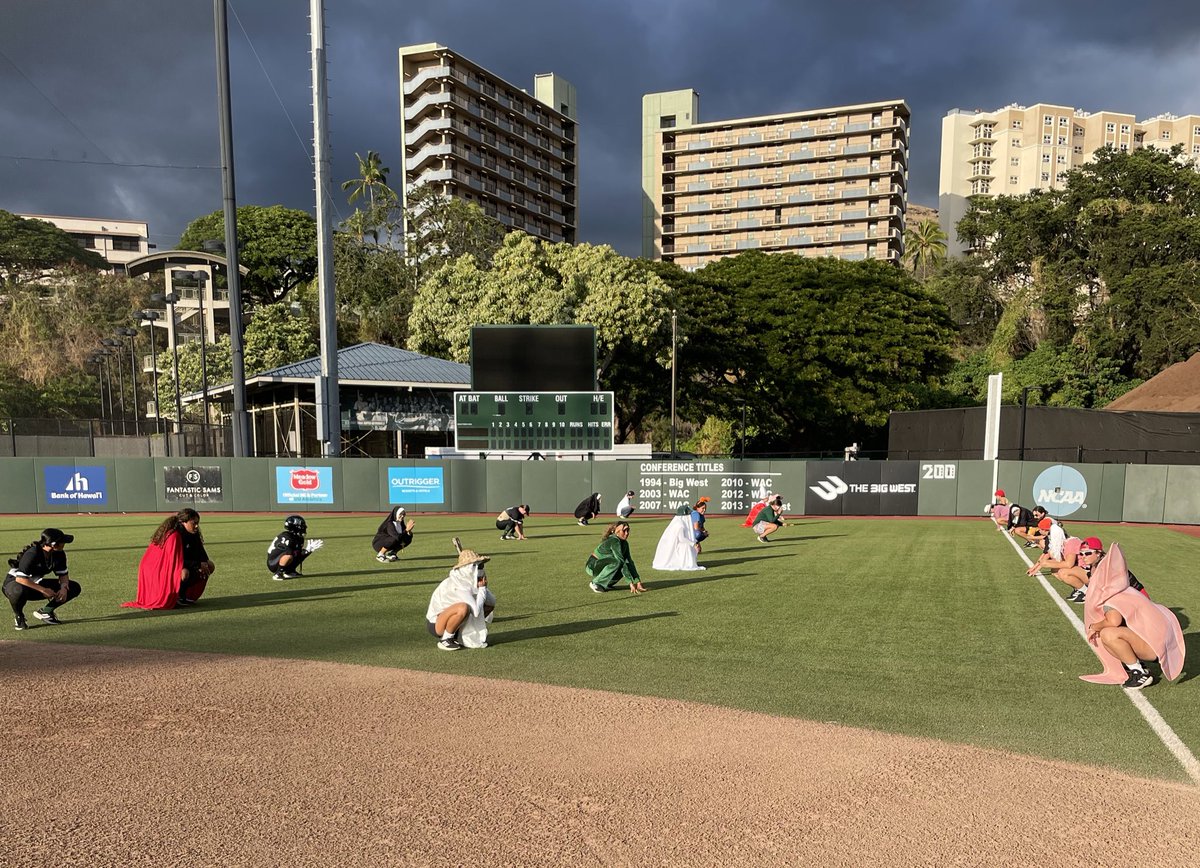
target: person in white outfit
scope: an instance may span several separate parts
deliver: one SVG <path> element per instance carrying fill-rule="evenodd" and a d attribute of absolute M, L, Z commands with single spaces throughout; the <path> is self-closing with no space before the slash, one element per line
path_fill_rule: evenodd
<path fill-rule="evenodd" d="M 697 564 L 697 554 L 691 517 L 692 513 L 691 509 L 685 505 L 680 508 L 661 535 L 652 565 L 653 569 L 663 571 L 686 570 L 702 570 L 706 568 Z"/>
<path fill-rule="evenodd" d="M 460 551 L 456 565 L 434 591 L 427 610 L 426 619 L 429 632 L 438 639 L 437 647 L 441 650 L 459 650 L 464 647 L 486 647 L 486 624 L 490 623 L 497 599 L 488 588 L 488 580 L 484 566 L 491 558 L 467 549 Z M 473 641 L 466 641 L 465 635 L 469 631 Z"/>
<path fill-rule="evenodd" d="M 618 518 L 626 519 L 630 517 L 635 510 L 632 501 L 635 496 L 635 492 L 630 489 L 618 504 L 616 514 Z"/>

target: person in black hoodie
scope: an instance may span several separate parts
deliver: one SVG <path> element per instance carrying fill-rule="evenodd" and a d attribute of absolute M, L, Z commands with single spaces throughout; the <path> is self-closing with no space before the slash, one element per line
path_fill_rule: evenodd
<path fill-rule="evenodd" d="M 600 514 L 601 506 L 601 495 L 597 492 L 593 492 L 590 496 L 579 503 L 574 512 L 580 526 L 587 526 L 589 521 Z"/>
<path fill-rule="evenodd" d="M 414 520 L 406 520 L 406 509 L 401 506 L 396 506 L 385 517 L 372 540 L 372 546 L 376 553 L 376 560 L 382 563 L 394 562 L 398 560 L 398 552 L 412 543 Z"/>

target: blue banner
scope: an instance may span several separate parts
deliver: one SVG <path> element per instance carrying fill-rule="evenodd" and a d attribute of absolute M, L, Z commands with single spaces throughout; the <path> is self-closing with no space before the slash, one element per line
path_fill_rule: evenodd
<path fill-rule="evenodd" d="M 445 500 L 443 477 L 443 468 L 412 468 L 388 467 L 388 482 L 389 504 L 394 505 L 419 504 L 443 504 Z"/>
<path fill-rule="evenodd" d="M 45 497 L 49 504 L 105 505 L 107 501 L 106 467 L 100 466 L 47 465 L 44 469 Z"/>
<path fill-rule="evenodd" d="M 315 503 L 334 504 L 333 487 L 333 469 L 329 467 L 281 467 L 276 467 L 276 502 L 282 504 L 294 504 Z"/>

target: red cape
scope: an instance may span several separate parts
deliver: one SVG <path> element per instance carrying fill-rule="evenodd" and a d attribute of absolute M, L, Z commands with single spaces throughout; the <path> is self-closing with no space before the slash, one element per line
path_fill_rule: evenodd
<path fill-rule="evenodd" d="M 752 506 L 748 516 L 742 526 L 745 527 L 751 527 L 755 524 L 758 513 L 764 508 L 765 504 L 764 502 L 760 502 Z"/>
<path fill-rule="evenodd" d="M 183 564 L 181 538 L 179 532 L 171 532 L 165 539 L 162 545 L 150 544 L 139 563 L 137 600 L 122 603 L 122 607 L 133 607 L 147 609 L 170 609 L 176 607 Z M 206 578 L 201 578 L 192 583 L 188 589 L 193 599 L 199 599 L 206 585 Z"/>

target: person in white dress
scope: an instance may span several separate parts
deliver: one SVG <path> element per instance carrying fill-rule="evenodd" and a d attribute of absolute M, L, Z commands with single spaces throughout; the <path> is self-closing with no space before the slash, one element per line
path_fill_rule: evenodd
<path fill-rule="evenodd" d="M 691 517 L 691 509 L 685 505 L 680 507 L 663 532 L 657 547 L 652 565 L 653 569 L 663 571 L 686 570 L 702 570 L 706 568 L 697 564 L 697 554 Z"/>

